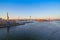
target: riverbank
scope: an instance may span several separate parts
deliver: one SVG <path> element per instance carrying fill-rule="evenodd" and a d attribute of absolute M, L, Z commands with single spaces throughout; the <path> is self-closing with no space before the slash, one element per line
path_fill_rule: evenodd
<path fill-rule="evenodd" d="M 33 23 L 31 22 L 25 22 L 21 23 L 12 23 L 8 25 L 9 24 L 0 24 L 0 28 L 4 28 L 9 26 L 9 27 L 21 25 L 25 25 L 27 23 Z"/>
<path fill-rule="evenodd" d="M 16 23 L 12 23 L 8 25 L 10 26 L 9 27 L 13 26 L 24 25 L 26 23 L 20 23 L 22 24 Z M 0 28 L 4 28 L 8 26 L 7 24 L 0 24 Z"/>

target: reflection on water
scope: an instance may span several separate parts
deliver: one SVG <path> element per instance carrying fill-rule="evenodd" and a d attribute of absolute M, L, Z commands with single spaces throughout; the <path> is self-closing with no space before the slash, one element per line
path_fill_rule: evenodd
<path fill-rule="evenodd" d="M 10 27 L 7 27 L 7 40 L 9 40 L 9 33 Z"/>
<path fill-rule="evenodd" d="M 60 27 L 56 26 L 54 23 L 44 22 L 36 22 L 34 23 L 23 25 L 13 27 L 1 28 L 0 29 L 0 40 L 60 40 L 60 37 L 59 39 L 60 35 L 60 30 L 59 32 L 60 28 Z"/>

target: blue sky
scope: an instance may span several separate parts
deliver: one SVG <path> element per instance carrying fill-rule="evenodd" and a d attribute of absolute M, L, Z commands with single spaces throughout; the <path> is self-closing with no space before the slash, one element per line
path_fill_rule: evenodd
<path fill-rule="evenodd" d="M 8 11 L 10 18 L 18 18 L 16 17 L 23 18 L 29 18 L 29 16 L 32 16 L 32 18 L 46 18 L 50 17 L 55 18 L 59 18 L 60 16 L 60 0 L 0 0 L 0 17 L 5 18 L 6 16 L 6 14 Z"/>

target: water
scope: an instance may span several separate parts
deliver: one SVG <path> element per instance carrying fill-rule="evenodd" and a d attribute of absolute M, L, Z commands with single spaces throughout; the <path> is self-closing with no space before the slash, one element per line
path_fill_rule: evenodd
<path fill-rule="evenodd" d="M 54 22 L 35 22 L 33 23 L 29 23 L 24 25 L 16 26 L 8 28 L 0 28 L 0 40 L 60 40 L 60 27 L 59 23 L 60 25 L 60 23 Z M 58 25 L 59 25 L 59 26 L 58 26 Z"/>

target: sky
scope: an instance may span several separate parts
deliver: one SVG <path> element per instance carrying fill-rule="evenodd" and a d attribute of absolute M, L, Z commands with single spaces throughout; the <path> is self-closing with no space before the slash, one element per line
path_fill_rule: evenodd
<path fill-rule="evenodd" d="M 1 17 L 5 19 L 8 11 L 9 15 L 9 17 L 13 19 L 14 18 L 29 18 L 31 16 L 33 18 L 50 18 L 48 17 L 55 18 L 59 18 L 60 16 L 60 0 L 0 0 L 0 19 Z"/>

